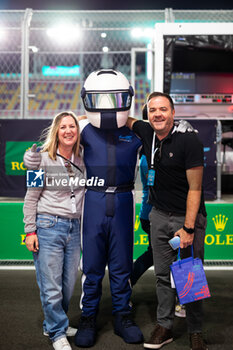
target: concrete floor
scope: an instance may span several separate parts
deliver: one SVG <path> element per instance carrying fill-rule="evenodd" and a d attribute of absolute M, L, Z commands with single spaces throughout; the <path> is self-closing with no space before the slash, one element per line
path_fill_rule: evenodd
<path fill-rule="evenodd" d="M 7 270 L 1 267 L 0 272 L 0 298 L 1 302 L 0 315 L 0 349 L 21 350 L 46 350 L 53 349 L 51 344 L 48 338 L 42 335 L 42 327 L 43 317 L 39 297 L 39 292 L 36 283 L 34 270 Z M 233 309 L 233 275 L 231 270 L 211 271 L 207 270 L 206 273 L 211 294 L 211 298 L 204 300 L 205 309 L 204 332 L 205 337 L 209 346 L 209 350 L 233 350 L 233 319 L 232 315 Z M 155 281 L 153 270 L 149 270 L 143 275 L 134 288 L 131 300 L 133 304 L 133 310 L 136 323 L 139 325 L 146 339 L 147 339 L 153 329 L 156 318 L 155 312 L 156 306 Z M 109 287 L 107 272 L 103 282 L 103 293 L 98 318 L 98 337 L 96 345 L 91 349 L 96 350 L 124 350 L 128 349 L 135 350 L 143 349 L 143 344 L 133 345 L 127 344 L 119 337 L 115 335 L 113 331 L 111 311 L 111 299 Z M 176 317 L 174 323 L 174 342 L 163 347 L 163 349 L 172 350 L 190 350 L 185 320 Z M 80 315 L 79 302 L 80 294 L 81 290 L 80 285 L 80 276 L 79 274 L 74 294 L 71 301 L 69 313 L 70 325 L 76 326 Z M 71 337 L 70 342 L 73 350 L 78 349 Z"/>

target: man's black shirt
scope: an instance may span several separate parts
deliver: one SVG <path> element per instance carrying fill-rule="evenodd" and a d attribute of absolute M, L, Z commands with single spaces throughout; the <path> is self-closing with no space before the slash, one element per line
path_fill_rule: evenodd
<path fill-rule="evenodd" d="M 186 211 L 186 203 L 189 187 L 186 175 L 186 170 L 194 167 L 203 166 L 204 160 L 203 146 L 195 132 L 187 132 L 183 133 L 177 132 L 172 129 L 167 137 L 160 141 L 155 136 L 155 148 L 157 148 L 154 158 L 155 177 L 154 186 L 150 186 L 149 203 L 161 210 L 168 212 L 185 215 Z M 154 131 L 148 122 L 138 121 L 133 124 L 133 131 L 142 139 L 145 154 L 147 159 L 149 170 L 151 167 L 151 157 L 152 143 Z M 202 191 L 200 208 L 199 210 L 204 216 L 206 214 L 203 196 L 203 191 Z"/>

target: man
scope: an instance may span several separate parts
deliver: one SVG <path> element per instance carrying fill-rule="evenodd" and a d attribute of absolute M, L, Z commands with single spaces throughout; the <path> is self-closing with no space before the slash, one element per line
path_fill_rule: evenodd
<path fill-rule="evenodd" d="M 203 160 L 203 146 L 194 132 L 178 132 L 177 127 L 174 123 L 175 112 L 173 102 L 169 95 L 158 92 L 154 92 L 148 96 L 147 107 L 149 123 L 130 118 L 127 124 L 142 140 L 149 168 L 148 183 L 150 187 L 149 202 L 153 207 L 150 214 L 151 230 L 151 241 L 153 252 L 154 267 L 157 280 L 156 288 L 158 301 L 157 314 L 157 323 L 148 342 L 143 343 L 145 348 L 158 349 L 164 345 L 173 341 L 172 330 L 175 307 L 175 289 L 171 288 L 170 273 L 170 266 L 176 259 L 177 251 L 172 250 L 168 242 L 173 236 L 180 236 L 180 245 L 182 257 L 190 256 L 190 246 L 193 245 L 194 251 L 194 257 L 204 258 L 204 241 L 206 222 L 206 214 L 202 190 Z M 186 304 L 186 314 L 187 326 L 190 337 L 191 350 L 208 350 L 202 338 L 202 301 Z"/>

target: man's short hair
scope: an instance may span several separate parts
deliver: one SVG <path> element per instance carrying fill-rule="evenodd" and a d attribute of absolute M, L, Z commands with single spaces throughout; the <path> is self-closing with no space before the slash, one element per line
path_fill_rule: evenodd
<path fill-rule="evenodd" d="M 174 110 L 174 104 L 172 99 L 169 94 L 160 92 L 153 92 L 148 96 L 147 100 L 147 104 L 152 98 L 159 97 L 161 97 L 159 96 L 167 98 L 170 104 L 172 110 Z"/>
<path fill-rule="evenodd" d="M 143 105 L 142 112 L 142 119 L 144 120 L 148 120 L 147 108 L 147 104 L 146 103 Z"/>

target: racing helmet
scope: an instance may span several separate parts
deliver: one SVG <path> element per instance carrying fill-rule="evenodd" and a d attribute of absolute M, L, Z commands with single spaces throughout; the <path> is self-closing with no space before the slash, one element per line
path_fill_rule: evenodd
<path fill-rule="evenodd" d="M 81 95 L 86 113 L 88 119 L 92 125 L 98 128 L 108 129 L 119 128 L 125 125 L 128 117 L 134 92 L 127 79 L 121 72 L 109 69 L 104 69 L 98 71 L 92 72 L 87 78 L 81 91 Z"/>

